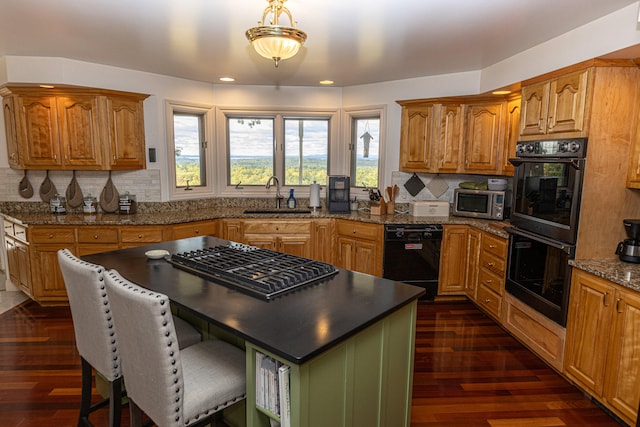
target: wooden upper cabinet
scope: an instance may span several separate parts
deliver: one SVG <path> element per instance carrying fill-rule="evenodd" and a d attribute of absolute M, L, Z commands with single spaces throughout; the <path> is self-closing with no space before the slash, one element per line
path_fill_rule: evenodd
<path fill-rule="evenodd" d="M 0 87 L 0 93 L 3 97 L 3 114 L 6 128 L 9 163 L 12 168 L 21 169 L 96 170 L 127 169 L 142 169 L 146 166 L 142 100 L 148 95 L 84 88 L 44 89 L 33 87 Z"/>
<path fill-rule="evenodd" d="M 463 131 L 463 113 L 464 107 L 460 104 L 445 104 L 441 106 L 438 122 L 437 157 L 437 172 L 444 173 L 457 173 L 460 167 L 460 149 L 462 145 Z"/>
<path fill-rule="evenodd" d="M 437 167 L 433 159 L 433 138 L 434 104 L 427 104 L 425 105 L 403 105 L 402 112 L 400 154 L 400 170 L 410 172 L 429 172 Z"/>
<path fill-rule="evenodd" d="M 592 69 L 585 69 L 522 87 L 522 107 L 520 127 L 520 137 L 526 139 L 533 139 L 545 135 L 551 135 L 564 138 L 587 136 L 588 121 L 589 93 L 590 80 L 592 75 Z"/>
<path fill-rule="evenodd" d="M 146 161 L 144 139 L 144 133 L 143 110 L 142 99 L 132 99 L 112 97 L 111 96 L 106 98 L 108 117 L 108 134 L 110 149 L 110 169 L 144 169 L 146 165 Z"/>
<path fill-rule="evenodd" d="M 516 147 L 519 137 L 519 130 L 521 106 L 521 98 L 518 96 L 517 98 L 509 100 L 507 104 L 506 134 L 504 139 L 503 156 L 501 164 L 501 173 L 504 175 L 513 176 L 514 171 L 514 167 L 509 161 L 510 158 L 514 158 L 516 155 Z"/>
<path fill-rule="evenodd" d="M 60 141 L 58 129 L 57 108 L 56 98 L 52 96 L 25 96 L 16 98 L 16 108 L 15 112 L 17 115 L 16 126 L 18 141 L 23 154 L 22 159 L 23 165 L 27 168 L 54 168 L 62 164 L 61 159 Z"/>
<path fill-rule="evenodd" d="M 99 126 L 99 110 L 97 97 L 91 96 L 73 96 L 57 97 L 57 103 L 59 126 L 59 132 L 63 157 L 62 164 L 71 168 L 80 169 L 88 168 L 93 169 L 100 169 L 103 159 L 103 151 Z"/>
<path fill-rule="evenodd" d="M 3 98 L 3 114 L 5 126 L 5 131 L 8 157 L 8 161 L 11 168 L 18 168 L 20 164 L 21 156 L 19 152 L 17 131 L 15 119 L 15 113 L 14 96 L 8 96 Z"/>
<path fill-rule="evenodd" d="M 505 132 L 504 123 L 506 106 L 504 102 L 492 102 L 490 103 L 471 104 L 466 106 L 464 153 L 464 172 L 494 174 L 498 172 L 504 144 L 503 140 Z"/>

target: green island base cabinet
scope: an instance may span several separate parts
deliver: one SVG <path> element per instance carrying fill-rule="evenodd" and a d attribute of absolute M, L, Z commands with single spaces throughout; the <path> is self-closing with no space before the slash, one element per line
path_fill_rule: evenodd
<path fill-rule="evenodd" d="M 352 426 L 389 427 L 409 427 L 411 403 L 414 353 L 417 301 L 409 304 L 331 349 L 300 365 L 292 364 L 250 343 L 246 342 L 247 376 L 246 422 L 248 427 L 270 427 L 270 419 L 281 421 L 278 416 L 262 409 L 256 405 L 256 351 L 279 360 L 291 367 L 290 380 L 291 426 L 306 427 L 348 427 Z"/>

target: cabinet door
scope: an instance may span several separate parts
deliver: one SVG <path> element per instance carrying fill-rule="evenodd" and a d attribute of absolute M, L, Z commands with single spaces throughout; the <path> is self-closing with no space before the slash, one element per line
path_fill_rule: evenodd
<path fill-rule="evenodd" d="M 67 298 L 65 284 L 58 264 L 57 251 L 61 249 L 68 248 L 75 252 L 74 245 L 64 244 L 32 244 L 31 249 L 32 271 L 34 280 L 33 295 L 37 301 L 46 303 L 48 302 L 65 301 Z"/>
<path fill-rule="evenodd" d="M 107 100 L 108 124 L 108 132 L 110 144 L 110 163 L 112 169 L 144 169 L 146 166 L 143 111 L 143 105 L 141 101 L 124 98 L 110 97 Z"/>
<path fill-rule="evenodd" d="M 25 96 L 16 98 L 19 117 L 18 126 L 19 143 L 23 146 L 23 163 L 25 168 L 43 169 L 43 168 L 61 166 L 61 159 L 56 98 L 47 96 Z"/>
<path fill-rule="evenodd" d="M 464 153 L 465 162 L 464 165 L 465 172 L 474 173 L 497 174 L 498 170 L 500 156 L 503 145 L 504 128 L 503 130 L 505 103 L 492 103 L 486 104 L 469 105 L 467 108 Z"/>
<path fill-rule="evenodd" d="M 334 262 L 337 267 L 349 270 L 354 270 L 355 254 L 355 247 L 356 243 L 354 239 L 338 236 L 337 241 L 337 254 L 336 258 Z"/>
<path fill-rule="evenodd" d="M 63 163 L 76 169 L 101 169 L 103 160 L 103 146 L 100 136 L 98 116 L 98 105 L 96 96 L 73 95 L 57 98 L 57 106 L 60 130 L 60 139 L 62 143 L 63 157 Z"/>
<path fill-rule="evenodd" d="M 506 134 L 504 139 L 505 143 L 503 149 L 503 154 L 501 170 L 501 175 L 513 176 L 514 172 L 514 167 L 509 161 L 510 158 L 514 158 L 516 154 L 516 147 L 519 137 L 519 131 L 521 104 L 520 96 L 516 99 L 510 100 L 507 105 Z"/>
<path fill-rule="evenodd" d="M 245 234 L 242 243 L 243 243 L 260 248 L 276 251 L 278 250 L 278 244 L 276 236 L 264 234 Z"/>
<path fill-rule="evenodd" d="M 611 339 L 606 367 L 607 371 L 605 377 L 605 388 L 606 400 L 618 411 L 626 417 L 626 421 L 635 424 L 640 400 L 640 294 L 630 291 L 620 291 L 615 302 L 615 327 L 610 335 Z"/>
<path fill-rule="evenodd" d="M 278 236 L 277 251 L 306 258 L 311 258 L 311 250 L 312 248 L 310 236 L 301 235 L 301 236 L 288 235 Z"/>
<path fill-rule="evenodd" d="M 333 231 L 333 221 L 329 219 L 318 219 L 313 222 L 312 229 L 313 236 L 312 234 L 313 249 L 312 258 L 316 260 L 328 263 L 333 263 L 334 246 Z"/>
<path fill-rule="evenodd" d="M 400 159 L 400 170 L 404 171 L 425 172 L 430 171 L 435 168 L 433 157 L 433 137 L 434 105 L 414 106 L 403 106 L 401 126 Z"/>
<path fill-rule="evenodd" d="M 381 272 L 377 262 L 378 254 L 377 246 L 374 242 L 358 240 L 355 243 L 354 271 L 356 271 L 372 275 L 381 276 Z"/>
<path fill-rule="evenodd" d="M 5 236 L 7 259 L 10 280 L 18 287 L 20 281 L 19 274 L 20 270 L 19 269 L 17 248 L 16 245 L 17 241 L 10 237 Z"/>
<path fill-rule="evenodd" d="M 243 242 L 242 222 L 241 220 L 223 219 L 221 225 L 221 232 L 222 238 L 230 241 L 237 242 Z"/>
<path fill-rule="evenodd" d="M 217 220 L 212 220 L 208 221 L 202 221 L 171 226 L 171 228 L 173 239 L 180 239 L 207 235 L 216 236 L 217 232 Z"/>
<path fill-rule="evenodd" d="M 475 301 L 476 299 L 476 295 L 478 282 L 479 264 L 480 253 L 482 238 L 482 232 L 470 226 L 468 230 L 466 274 L 465 281 L 465 292 L 469 298 Z"/>
<path fill-rule="evenodd" d="M 440 125 L 437 144 L 438 158 L 438 163 L 437 167 L 439 173 L 453 173 L 457 172 L 460 166 L 460 151 L 462 146 L 463 130 L 463 107 L 460 105 L 448 105 L 446 104 L 441 106 L 441 112 L 439 121 Z"/>
<path fill-rule="evenodd" d="M 567 325 L 567 342 L 565 360 L 565 373 L 572 379 L 598 396 L 602 396 L 606 357 L 609 337 L 611 332 L 613 309 L 615 305 L 614 296 L 615 289 L 609 282 L 578 270 L 574 270 L 571 288 L 569 313 Z"/>
<path fill-rule="evenodd" d="M 12 96 L 3 97 L 3 111 L 5 127 L 8 160 L 10 168 L 20 168 L 21 164 L 21 157 L 19 153 L 19 147 L 16 123 L 17 118 L 15 113 L 14 100 Z"/>
<path fill-rule="evenodd" d="M 445 225 L 443 228 L 443 234 L 438 287 L 438 294 L 448 294 L 463 295 L 465 292 L 465 277 L 466 275 L 465 268 L 460 267 L 465 265 L 467 261 L 467 244 L 468 226 L 464 225 Z"/>
<path fill-rule="evenodd" d="M 587 117 L 586 113 L 588 81 L 590 70 L 584 70 L 579 72 L 574 73 L 551 80 L 549 92 L 549 101 L 547 122 L 546 126 L 548 134 L 553 134 L 565 132 L 573 132 L 582 133 L 586 128 Z"/>
<path fill-rule="evenodd" d="M 522 91 L 520 125 L 520 136 L 535 135 L 543 135 L 546 131 L 546 122 L 550 84 L 547 82 L 522 87 Z"/>

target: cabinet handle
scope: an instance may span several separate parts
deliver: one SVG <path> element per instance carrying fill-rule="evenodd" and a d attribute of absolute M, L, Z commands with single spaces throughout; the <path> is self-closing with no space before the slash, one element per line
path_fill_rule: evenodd
<path fill-rule="evenodd" d="M 490 284 L 492 283 L 492 279 L 487 279 L 485 282 L 485 283 Z"/>
<path fill-rule="evenodd" d="M 53 237 L 53 234 L 49 234 L 48 237 L 49 239 L 53 239 L 54 235 Z"/>
<path fill-rule="evenodd" d="M 488 304 L 489 302 L 490 304 L 490 299 L 486 298 L 488 299 L 484 299 L 484 303 Z"/>
<path fill-rule="evenodd" d="M 608 301 L 609 292 L 605 292 L 603 296 L 603 304 L 606 308 L 607 307 L 609 306 Z"/>
<path fill-rule="evenodd" d="M 491 244 L 489 244 L 489 248 L 491 249 L 495 249 L 497 247 L 495 245 Z"/>
<path fill-rule="evenodd" d="M 616 302 L 616 312 L 618 313 L 622 313 L 621 304 L 620 304 L 622 300 L 621 298 L 618 298 Z"/>
<path fill-rule="evenodd" d="M 493 267 L 494 265 L 494 263 L 492 262 L 488 262 L 487 265 L 489 267 Z"/>
<path fill-rule="evenodd" d="M 199 230 L 197 229 L 195 230 L 194 231 L 195 234 L 199 234 Z"/>
<path fill-rule="evenodd" d="M 100 237 L 97 235 L 95 235 L 93 236 L 94 240 L 96 240 Z"/>
<path fill-rule="evenodd" d="M 139 234 L 138 237 L 138 239 L 142 239 L 143 235 L 142 237 L 142 234 Z"/>

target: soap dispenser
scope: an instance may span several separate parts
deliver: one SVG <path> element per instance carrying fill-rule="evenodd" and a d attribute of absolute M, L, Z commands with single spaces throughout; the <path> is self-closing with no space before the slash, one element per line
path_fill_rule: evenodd
<path fill-rule="evenodd" d="M 294 195 L 294 190 L 292 187 L 290 190 L 289 197 L 287 200 L 287 207 L 291 209 L 295 208 L 297 203 L 295 198 Z"/>

